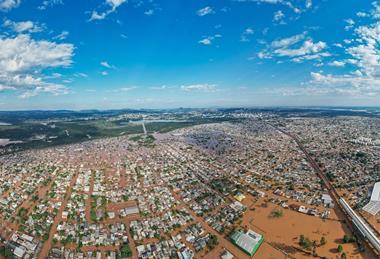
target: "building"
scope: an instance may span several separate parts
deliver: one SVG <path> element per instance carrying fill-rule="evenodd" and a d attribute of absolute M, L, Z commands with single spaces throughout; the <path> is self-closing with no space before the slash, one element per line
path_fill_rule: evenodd
<path fill-rule="evenodd" d="M 231 239 L 232 243 L 234 244 L 247 254 L 251 256 L 253 256 L 257 251 L 260 246 L 264 240 L 263 236 L 251 230 L 249 230 L 245 233 L 244 233 L 240 230 L 232 234 Z"/>
<path fill-rule="evenodd" d="M 334 208 L 334 203 L 330 195 L 328 194 L 322 194 L 322 200 L 325 207 L 330 208 Z"/>
<path fill-rule="evenodd" d="M 227 250 L 225 250 L 221 256 L 221 259 L 233 259 L 234 258 L 233 254 L 232 254 Z"/>
<path fill-rule="evenodd" d="M 369 203 L 363 207 L 363 210 L 367 212 L 372 215 L 376 215 L 380 210 L 380 182 L 376 182 L 374 186 L 372 190 L 372 191 Z"/>

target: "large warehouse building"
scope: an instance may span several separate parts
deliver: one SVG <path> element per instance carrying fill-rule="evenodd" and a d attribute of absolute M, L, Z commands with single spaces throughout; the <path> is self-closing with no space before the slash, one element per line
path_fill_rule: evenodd
<path fill-rule="evenodd" d="M 241 231 L 236 231 L 231 237 L 231 241 L 238 247 L 243 251 L 249 255 L 252 256 L 255 254 L 262 243 L 264 239 L 263 236 L 251 230 L 249 230 L 245 233 Z"/>
<path fill-rule="evenodd" d="M 380 182 L 378 182 L 374 185 L 371 196 L 370 201 L 368 204 L 363 207 L 363 210 L 367 212 L 372 215 L 376 215 L 380 210 Z"/>

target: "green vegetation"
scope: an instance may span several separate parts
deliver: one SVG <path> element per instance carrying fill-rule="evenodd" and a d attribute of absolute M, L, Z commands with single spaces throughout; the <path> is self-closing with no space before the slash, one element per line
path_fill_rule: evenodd
<path fill-rule="evenodd" d="M 117 258 L 125 258 L 130 257 L 132 256 L 132 252 L 130 248 L 129 244 L 124 244 L 120 249 L 118 255 L 117 253 Z"/>
<path fill-rule="evenodd" d="M 342 245 L 338 245 L 337 249 L 340 254 L 343 250 L 343 246 Z"/>
<path fill-rule="evenodd" d="M 354 236 L 348 235 L 344 235 L 343 239 L 343 243 L 353 243 L 357 241 L 356 237 Z"/>
<path fill-rule="evenodd" d="M 299 245 L 304 249 L 311 251 L 314 246 L 315 246 L 315 242 L 312 241 L 308 238 L 303 235 L 300 235 L 299 238 Z"/>
<path fill-rule="evenodd" d="M 326 244 L 327 242 L 325 238 L 326 237 L 321 237 L 320 242 L 321 247 L 322 246 Z"/>
<path fill-rule="evenodd" d="M 283 211 L 279 209 L 275 209 L 271 211 L 270 216 L 272 218 L 281 218 L 283 215 Z"/>
<path fill-rule="evenodd" d="M 46 118 L 43 120 L 33 119 L 27 116 L 24 118 L 12 119 L 12 117 L 7 118 L 13 125 L 0 126 L 0 134 L 2 138 L 7 138 L 16 141 L 21 141 L 24 143 L 13 144 L 9 146 L 12 150 L 2 151 L 5 153 L 10 153 L 23 150 L 41 148 L 60 145 L 69 144 L 95 139 L 107 137 L 116 137 L 124 135 L 141 134 L 143 133 L 142 125 L 137 123 L 130 123 L 124 120 L 111 120 L 106 117 L 102 117 L 87 119 L 75 119 L 62 116 L 61 118 L 54 122 L 47 122 Z M 163 133 L 177 129 L 201 124 L 233 120 L 228 118 L 205 118 L 195 117 L 188 121 L 180 121 L 150 122 L 145 124 L 148 133 L 158 132 Z M 145 138 L 146 144 L 153 143 L 154 137 L 150 134 Z"/>
<path fill-rule="evenodd" d="M 13 257 L 13 253 L 7 248 L 3 246 L 1 246 L 0 249 L 0 256 L 1 256 L 7 259 L 12 259 Z"/>
<path fill-rule="evenodd" d="M 208 238 L 207 244 L 208 248 L 212 249 L 216 247 L 218 244 L 219 243 L 217 238 L 216 236 L 211 234 L 209 240 Z"/>

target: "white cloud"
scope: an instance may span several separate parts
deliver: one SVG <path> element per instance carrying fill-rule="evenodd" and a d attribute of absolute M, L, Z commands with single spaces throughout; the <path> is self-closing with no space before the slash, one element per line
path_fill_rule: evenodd
<path fill-rule="evenodd" d="M 6 19 L 3 24 L 3 26 L 9 28 L 14 31 L 18 33 L 24 33 L 26 32 L 31 33 L 40 32 L 43 30 L 42 27 L 37 24 L 32 22 L 33 21 L 26 21 L 16 22 Z"/>
<path fill-rule="evenodd" d="M 54 39 L 63 40 L 67 38 L 69 34 L 69 32 L 67 31 L 62 31 L 62 32 L 54 37 Z"/>
<path fill-rule="evenodd" d="M 220 38 L 223 36 L 220 34 L 214 34 L 216 35 L 212 36 L 205 37 L 197 42 L 200 44 L 205 45 L 211 45 L 214 39 L 215 40 L 216 38 Z"/>
<path fill-rule="evenodd" d="M 309 54 L 317 53 L 326 48 L 326 43 L 321 41 L 314 43 L 311 39 L 307 39 L 309 40 L 304 41 L 301 47 L 297 48 L 289 49 L 291 48 L 283 48 L 277 49 L 273 52 L 275 53 L 279 56 L 283 56 L 292 57 L 301 56 Z"/>
<path fill-rule="evenodd" d="M 331 66 L 340 67 L 344 67 L 345 66 L 345 62 L 341 61 L 334 61 L 332 62 L 331 62 L 327 65 Z"/>
<path fill-rule="evenodd" d="M 31 69 L 53 67 L 68 66 L 72 63 L 72 59 L 74 47 L 72 44 L 59 44 L 43 40 L 37 41 L 31 39 L 29 35 L 19 35 L 14 38 L 0 38 L 0 71 L 9 72 L 17 72 L 26 71 Z"/>
<path fill-rule="evenodd" d="M 344 94 L 348 94 L 356 96 L 363 96 L 380 97 L 380 50 L 378 47 L 380 43 L 380 22 L 376 22 L 368 25 L 358 27 L 354 30 L 355 38 L 345 43 L 351 45 L 345 49 L 346 53 L 352 57 L 344 60 L 344 62 L 355 66 L 354 70 L 349 73 L 336 75 L 332 74 L 323 75 L 325 74 L 315 72 L 311 73 L 311 79 L 310 83 L 324 88 L 329 87 Z M 374 9 L 370 12 L 374 16 L 379 9 L 378 4 L 374 3 Z"/>
<path fill-rule="evenodd" d="M 371 16 L 375 19 L 380 19 L 380 3 L 377 1 L 375 1 L 371 4 L 375 7 L 374 8 L 371 12 Z"/>
<path fill-rule="evenodd" d="M 347 31 L 353 28 L 355 24 L 354 20 L 350 18 L 351 19 L 346 19 L 345 21 L 347 24 L 345 27 L 346 32 Z"/>
<path fill-rule="evenodd" d="M 64 94 L 68 94 L 69 92 L 68 88 L 62 85 L 56 84 L 48 84 L 44 85 L 38 86 L 31 90 L 27 90 L 18 97 L 24 99 L 36 96 L 40 94 L 41 93 L 47 93 L 55 95 L 55 96 Z"/>
<path fill-rule="evenodd" d="M 40 6 L 38 6 L 39 11 L 40 10 L 44 10 L 48 8 L 49 7 L 57 5 L 63 5 L 63 0 L 46 0 L 42 1 L 42 2 Z"/>
<path fill-rule="evenodd" d="M 99 20 L 103 20 L 104 19 L 110 14 L 116 11 L 118 7 L 120 7 L 122 4 L 127 2 L 127 0 L 106 0 L 105 3 L 105 4 L 108 8 L 108 10 L 98 13 L 96 10 L 92 11 L 89 21 Z"/>
<path fill-rule="evenodd" d="M 21 2 L 21 0 L 0 0 L 0 11 L 4 11 L 5 12 L 10 10 L 19 6 Z"/>
<path fill-rule="evenodd" d="M 106 3 L 111 6 L 112 9 L 114 10 L 124 3 L 128 1 L 126 0 L 106 0 Z"/>
<path fill-rule="evenodd" d="M 240 2 L 255 2 L 259 4 L 280 4 L 288 7 L 294 11 L 295 13 L 299 13 L 303 12 L 302 7 L 297 7 L 291 2 L 293 1 L 283 0 L 235 0 L 233 1 Z M 308 9 L 310 8 L 312 4 L 311 0 L 306 0 L 304 6 Z"/>
<path fill-rule="evenodd" d="M 240 41 L 243 42 L 249 42 L 250 40 L 250 38 L 249 37 L 254 34 L 254 30 L 250 27 L 249 27 L 245 29 L 240 38 Z"/>
<path fill-rule="evenodd" d="M 198 16 L 206 16 L 206 15 L 214 13 L 213 9 L 209 6 L 207 6 L 205 7 L 201 9 L 200 9 L 196 12 Z"/>
<path fill-rule="evenodd" d="M 285 15 L 281 10 L 279 10 L 275 12 L 273 18 L 274 21 L 279 22 L 283 22 L 283 17 L 284 19 Z"/>
<path fill-rule="evenodd" d="M 312 7 L 312 0 L 306 0 L 305 5 L 307 9 L 308 7 L 308 9 Z"/>
<path fill-rule="evenodd" d="M 378 22 L 368 26 L 361 26 L 356 29 L 355 32 L 358 37 L 357 42 L 361 42 L 358 45 L 350 47 L 346 50 L 357 62 L 357 66 L 359 67 L 363 74 L 373 77 L 375 76 L 380 77 L 380 50 L 378 46 L 380 42 L 380 22 Z"/>
<path fill-rule="evenodd" d="M 212 38 L 208 37 L 209 38 L 205 38 L 199 41 L 200 44 L 207 45 L 211 45 L 212 43 Z"/>
<path fill-rule="evenodd" d="M 145 15 L 150 16 L 154 14 L 154 10 L 152 9 L 150 9 L 144 12 Z"/>
<path fill-rule="evenodd" d="M 295 35 L 287 38 L 285 38 L 271 42 L 271 46 L 275 48 L 279 48 L 288 47 L 299 42 L 304 39 L 307 33 L 305 31 L 304 33 Z"/>
<path fill-rule="evenodd" d="M 133 90 L 137 88 L 136 86 L 133 86 L 129 87 L 125 87 L 118 89 L 123 92 L 127 92 Z"/>
<path fill-rule="evenodd" d="M 358 12 L 355 14 L 359 17 L 367 17 L 370 15 L 368 13 L 362 12 Z"/>
<path fill-rule="evenodd" d="M 273 41 L 267 48 L 259 52 L 257 55 L 260 59 L 269 59 L 275 57 L 286 57 L 291 58 L 291 61 L 299 63 L 308 60 L 320 60 L 324 57 L 330 56 L 330 53 L 324 51 L 327 47 L 326 43 L 321 41 L 315 42 L 309 37 L 308 39 L 304 40 L 308 32 L 303 32 L 305 33 L 295 35 L 290 37 L 277 40 Z"/>
<path fill-rule="evenodd" d="M 180 88 L 185 91 L 187 92 L 191 92 L 195 91 L 196 92 L 215 92 L 216 90 L 216 85 L 214 84 L 194 84 L 190 85 L 182 85 Z"/>
<path fill-rule="evenodd" d="M 106 18 L 105 17 L 107 16 L 107 13 L 106 12 L 102 13 L 99 14 L 97 11 L 93 11 L 89 20 L 90 21 L 98 20 L 102 20 Z"/>
<path fill-rule="evenodd" d="M 359 75 L 355 74 L 349 75 L 350 74 L 340 75 L 330 75 L 332 74 L 324 75 L 319 73 L 311 72 L 311 79 L 312 77 L 311 83 L 318 85 L 331 86 L 335 88 L 340 88 L 345 87 L 346 89 L 357 90 L 363 93 L 363 94 L 367 92 L 372 92 L 370 93 L 376 92 L 380 95 L 380 79 L 373 78 L 369 77 L 363 77 Z"/>
<path fill-rule="evenodd" d="M 116 67 L 110 64 L 106 61 L 102 61 L 101 63 L 100 61 L 100 65 L 106 68 L 112 69 Z"/>
<path fill-rule="evenodd" d="M 79 73 L 75 73 L 74 76 L 77 77 L 81 77 L 86 78 L 89 76 L 87 74 L 80 72 Z"/>
<path fill-rule="evenodd" d="M 103 76 L 107 76 L 108 74 L 108 72 L 106 71 L 102 71 L 101 74 Z"/>
<path fill-rule="evenodd" d="M 37 94 L 43 92 L 49 92 L 55 94 L 65 93 L 68 91 L 65 86 L 58 84 L 46 82 L 42 73 L 45 68 L 67 67 L 71 65 L 74 48 L 73 44 L 59 44 L 43 40 L 32 40 L 29 35 L 20 34 L 16 37 L 10 38 L 0 38 L 0 85 L 21 90 L 28 90 L 25 97 Z"/>

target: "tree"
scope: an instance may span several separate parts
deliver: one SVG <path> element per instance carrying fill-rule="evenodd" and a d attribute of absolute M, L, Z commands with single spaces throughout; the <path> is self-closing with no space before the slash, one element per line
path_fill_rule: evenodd
<path fill-rule="evenodd" d="M 303 248 L 307 250 L 311 250 L 313 246 L 313 241 L 312 241 L 308 238 L 303 235 L 300 235 L 299 240 L 299 245 Z"/>
<path fill-rule="evenodd" d="M 346 259 L 347 258 L 346 253 L 343 252 L 341 255 L 341 259 Z"/>
<path fill-rule="evenodd" d="M 338 247 L 337 248 L 339 253 L 340 253 L 344 250 L 343 249 L 342 245 L 338 245 Z"/>
<path fill-rule="evenodd" d="M 351 243 L 356 242 L 356 238 L 355 236 L 345 235 L 344 234 L 343 241 L 345 243 Z"/>
<path fill-rule="evenodd" d="M 7 248 L 3 246 L 1 247 L 0 248 L 0 256 L 1 254 L 4 258 L 8 259 L 9 257 L 9 259 L 13 258 L 13 254 L 12 251 Z"/>
<path fill-rule="evenodd" d="M 326 244 L 327 242 L 324 236 L 322 236 L 320 240 L 320 245 L 322 246 Z"/>
<path fill-rule="evenodd" d="M 281 210 L 275 209 L 271 211 L 270 217 L 275 218 L 279 218 L 283 216 L 283 211 Z"/>

